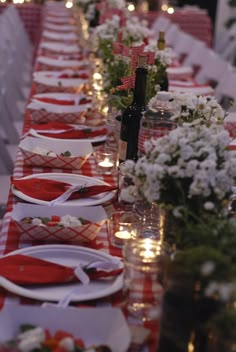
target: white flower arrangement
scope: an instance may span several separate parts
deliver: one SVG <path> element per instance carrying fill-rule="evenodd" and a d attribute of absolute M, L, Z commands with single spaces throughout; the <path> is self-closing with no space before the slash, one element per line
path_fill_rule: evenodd
<path fill-rule="evenodd" d="M 139 159 L 136 164 L 130 160 L 125 163 L 127 175 L 133 177 L 133 181 L 139 191 L 146 200 L 171 207 L 175 216 L 181 217 L 184 211 L 194 212 L 196 216 L 204 212 L 219 213 L 225 209 L 224 201 L 228 200 L 232 192 L 232 187 L 235 183 L 236 177 L 236 155 L 227 149 L 230 139 L 228 132 L 220 125 L 213 124 L 209 127 L 201 126 L 183 126 L 177 128 L 164 137 L 149 142 L 145 142 L 145 149 L 146 155 Z"/>
<path fill-rule="evenodd" d="M 85 14 L 85 18 L 89 21 L 93 20 L 95 16 L 96 12 L 96 5 L 95 3 L 91 3 L 89 4 L 88 5 L 87 10 Z"/>
<path fill-rule="evenodd" d="M 198 96 L 194 94 L 190 93 L 174 93 L 170 96 L 170 100 L 176 112 L 172 119 L 180 123 L 189 123 L 195 125 L 201 124 L 222 123 L 225 117 L 225 112 L 215 98 L 210 96 Z M 151 104 L 155 103 L 155 99 L 149 103 Z"/>
<path fill-rule="evenodd" d="M 157 46 L 157 42 L 152 40 L 147 44 L 144 50 L 146 52 L 154 52 L 155 54 L 155 59 L 164 66 L 166 67 L 171 65 L 172 62 L 175 55 L 173 52 L 174 51 L 170 48 L 166 48 L 163 50 L 159 50 Z"/>
<path fill-rule="evenodd" d="M 126 2 L 123 0 L 109 0 L 107 1 L 109 5 L 111 8 L 124 9 L 126 8 Z"/>
<path fill-rule="evenodd" d="M 106 19 L 105 22 L 100 25 L 97 26 L 94 32 L 94 34 L 95 38 L 100 39 L 109 39 L 112 41 L 116 41 L 117 37 L 117 33 L 119 29 L 120 25 L 120 17 L 117 15 L 113 15 L 111 19 Z"/>
<path fill-rule="evenodd" d="M 121 27 L 122 33 L 122 37 L 123 41 L 128 43 L 131 44 L 131 43 L 137 45 L 143 42 L 144 38 L 148 38 L 150 35 L 150 31 L 147 25 L 147 21 L 140 21 L 138 17 L 132 15 L 127 19 L 126 24 L 122 29 Z"/>

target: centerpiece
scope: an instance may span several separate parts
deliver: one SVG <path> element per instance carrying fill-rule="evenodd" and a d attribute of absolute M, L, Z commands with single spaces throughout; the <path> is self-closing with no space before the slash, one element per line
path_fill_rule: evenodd
<path fill-rule="evenodd" d="M 208 126 L 213 123 L 222 124 L 224 120 L 226 114 L 221 106 L 214 97 L 208 96 L 201 96 L 191 93 L 171 93 L 169 99 L 173 106 L 176 112 L 172 119 L 181 125 L 185 123 L 196 125 L 203 124 Z M 149 104 L 150 107 L 155 106 L 156 97 L 154 97 Z"/>
<path fill-rule="evenodd" d="M 175 233 L 177 224 L 184 226 L 188 223 L 192 223 L 196 224 L 207 220 L 210 215 L 220 217 L 225 214 L 236 176 L 236 155 L 227 149 L 230 139 L 228 132 L 220 125 L 214 124 L 208 127 L 203 125 L 195 126 L 185 126 L 179 127 L 163 137 L 156 140 L 145 142 L 145 155 L 138 160 L 136 164 L 131 161 L 126 161 L 126 170 L 128 175 L 133 178 L 133 181 L 140 195 L 150 203 L 155 203 L 164 212 L 166 220 L 163 223 L 173 225 Z M 172 230 L 164 227 L 165 233 L 165 240 L 172 244 L 175 243 L 175 235 Z"/>

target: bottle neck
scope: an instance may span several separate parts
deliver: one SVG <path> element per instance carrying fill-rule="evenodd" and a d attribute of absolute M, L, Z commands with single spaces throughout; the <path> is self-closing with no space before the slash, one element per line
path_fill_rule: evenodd
<path fill-rule="evenodd" d="M 136 71 L 135 86 L 134 91 L 133 104 L 135 104 L 140 107 L 145 107 L 146 99 L 146 91 L 147 73 L 147 69 L 145 68 L 137 68 Z"/>

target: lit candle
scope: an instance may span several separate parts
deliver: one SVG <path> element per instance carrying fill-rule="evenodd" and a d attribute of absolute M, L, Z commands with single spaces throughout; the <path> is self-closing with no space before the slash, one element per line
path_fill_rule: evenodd
<path fill-rule="evenodd" d="M 142 257 L 144 262 L 148 262 L 153 260 L 156 256 L 160 254 L 161 247 L 161 242 L 156 242 L 150 239 L 144 239 L 142 242 L 142 249 L 140 253 L 141 257 Z"/>
<path fill-rule="evenodd" d="M 111 168 L 115 165 L 108 159 L 110 158 L 106 157 L 105 158 L 103 161 L 99 162 L 99 166 L 102 167 L 107 168 Z"/>
<path fill-rule="evenodd" d="M 125 242 L 125 241 L 130 239 L 131 238 L 131 234 L 127 230 L 123 229 L 123 226 L 120 226 L 119 230 L 114 233 L 115 241 L 117 245 L 122 246 Z"/>
<path fill-rule="evenodd" d="M 130 239 L 131 236 L 129 232 L 125 230 L 121 231 L 117 231 L 115 234 L 116 237 L 123 240 L 128 239 Z"/>

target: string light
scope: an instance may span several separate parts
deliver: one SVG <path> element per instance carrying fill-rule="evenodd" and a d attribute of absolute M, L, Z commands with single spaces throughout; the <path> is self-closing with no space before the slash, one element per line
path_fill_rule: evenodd
<path fill-rule="evenodd" d="M 127 9 L 128 7 L 128 11 L 132 12 L 133 10 L 134 12 L 135 8 L 134 4 L 130 3 L 130 5 L 129 3 Z"/>
<path fill-rule="evenodd" d="M 168 5 L 167 4 L 163 4 L 161 7 L 162 11 L 167 11 L 168 9 Z"/>
<path fill-rule="evenodd" d="M 174 12 L 174 8 L 172 7 L 168 7 L 167 11 L 169 14 L 173 14 Z"/>
<path fill-rule="evenodd" d="M 71 1 L 67 1 L 65 5 L 67 9 L 68 8 L 72 8 L 73 6 L 73 2 Z"/>

